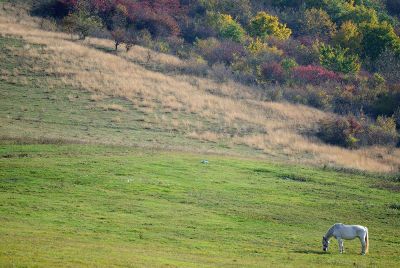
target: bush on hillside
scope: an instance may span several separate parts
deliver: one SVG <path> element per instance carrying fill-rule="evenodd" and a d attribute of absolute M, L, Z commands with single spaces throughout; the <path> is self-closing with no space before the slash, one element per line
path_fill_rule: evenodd
<path fill-rule="evenodd" d="M 276 62 L 266 62 L 260 66 L 260 75 L 262 80 L 270 82 L 274 82 L 283 83 L 285 80 L 285 73 L 280 63 Z"/>
<path fill-rule="evenodd" d="M 326 68 L 333 71 L 348 74 L 353 74 L 358 73 L 361 67 L 358 56 L 349 54 L 347 48 L 343 49 L 340 47 L 333 47 L 329 45 L 321 44 L 319 48 L 319 52 L 320 64 Z"/>
<path fill-rule="evenodd" d="M 309 66 L 297 66 L 293 68 L 293 76 L 296 81 L 296 82 L 314 84 L 312 85 L 317 85 L 331 81 L 332 82 L 336 82 L 340 81 L 340 76 L 334 72 L 326 69 L 324 67 L 312 65 L 307 65 Z"/>
<path fill-rule="evenodd" d="M 246 52 L 244 48 L 241 44 L 231 41 L 227 40 L 220 42 L 217 40 L 212 38 L 205 40 L 198 40 L 196 43 L 197 50 L 202 57 L 211 65 L 218 63 L 222 63 L 228 65 L 232 64 L 236 57 L 245 56 Z"/>
<path fill-rule="evenodd" d="M 385 145 L 394 146 L 398 143 L 399 135 L 396 130 L 396 122 L 394 117 L 390 117 L 378 116 L 378 117 L 375 123 L 370 125 L 366 128 L 365 134 L 360 137 L 362 145 Z"/>
<path fill-rule="evenodd" d="M 391 146 L 395 146 L 399 139 L 399 135 L 396 130 L 396 125 L 394 117 L 385 117 L 379 116 L 375 123 L 370 124 L 365 121 L 366 120 L 360 121 L 355 118 L 351 116 L 352 117 L 339 117 L 327 118 L 320 121 L 319 124 L 318 136 L 324 141 L 331 144 L 350 148 L 354 148 L 362 146 L 380 145 Z"/>
<path fill-rule="evenodd" d="M 348 147 L 352 148 L 356 147 L 359 140 L 355 137 L 364 130 L 362 126 L 354 117 L 349 117 L 345 118 L 341 117 L 333 117 L 331 118 L 327 118 L 319 121 L 319 125 L 318 136 L 324 141 L 330 144 L 334 145 L 338 145 L 344 147 Z"/>

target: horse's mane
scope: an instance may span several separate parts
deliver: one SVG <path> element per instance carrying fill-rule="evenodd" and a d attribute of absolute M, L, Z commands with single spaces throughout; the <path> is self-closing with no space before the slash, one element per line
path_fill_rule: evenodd
<path fill-rule="evenodd" d="M 330 238 L 332 235 L 334 231 L 335 226 L 339 224 L 340 224 L 342 223 L 337 223 L 335 224 L 330 227 L 325 235 L 326 238 Z"/>

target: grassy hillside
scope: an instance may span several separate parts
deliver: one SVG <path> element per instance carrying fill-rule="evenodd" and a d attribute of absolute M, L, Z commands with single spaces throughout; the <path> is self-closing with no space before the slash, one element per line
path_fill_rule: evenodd
<path fill-rule="evenodd" d="M 397 171 L 400 165 L 400 150 L 375 147 L 358 150 L 348 150 L 323 144 L 313 136 L 317 121 L 329 114 L 304 106 L 266 101 L 263 92 L 228 81 L 219 81 L 218 74 L 197 62 L 185 61 L 137 46 L 129 52 L 113 52 L 111 41 L 91 38 L 83 42 L 71 40 L 69 35 L 40 29 L 41 22 L 26 15 L 23 10 L 5 6 L 0 12 L 0 267 L 280 267 L 354 266 L 359 267 L 397 267 L 400 260 L 400 215 L 399 178 L 394 175 L 379 175 L 360 171 L 386 172 Z M 322 236 L 335 221 L 367 225 L 370 232 L 370 255 L 360 257 L 360 241 L 345 241 L 346 253 L 339 256 L 335 240 L 329 253 L 324 254 L 321 249 Z M 51 24 L 44 20 L 42 28 L 51 29 Z"/>
<path fill-rule="evenodd" d="M 2 267 L 95 266 L 170 267 L 321 267 L 355 266 L 360 267 L 397 267 L 399 262 L 400 199 L 398 194 L 382 187 L 397 184 L 389 179 L 385 182 L 380 178 L 327 171 L 302 167 L 286 166 L 236 158 L 149 150 L 135 150 L 119 147 L 84 145 L 3 145 L 0 149 L 0 262 Z M 320 239 L 331 224 L 336 222 L 357 223 L 368 225 L 370 234 L 370 255 L 359 256 L 359 240 L 345 242 L 346 254 L 338 254 L 336 241 L 332 242 L 330 252 L 322 254 Z M 208 164 L 201 164 L 202 159 L 210 160 Z"/>
<path fill-rule="evenodd" d="M 1 100 L 1 133 L 4 139 L 54 141 L 128 145 L 158 147 L 192 151 L 205 151 L 263 157 L 276 160 L 385 172 L 398 170 L 400 163 L 400 150 L 374 147 L 358 150 L 349 150 L 324 144 L 313 138 L 317 121 L 328 115 L 324 112 L 303 106 L 265 101 L 262 92 L 229 81 L 217 82 L 214 72 L 206 78 L 187 74 L 200 67 L 193 62 L 183 61 L 171 56 L 154 52 L 141 47 L 135 47 L 129 52 L 112 52 L 112 41 L 89 38 L 86 42 L 72 41 L 69 35 L 41 30 L 38 21 L 23 15 L 24 11 L 9 8 L 1 11 L 3 15 L 0 19 L 1 43 Z"/>

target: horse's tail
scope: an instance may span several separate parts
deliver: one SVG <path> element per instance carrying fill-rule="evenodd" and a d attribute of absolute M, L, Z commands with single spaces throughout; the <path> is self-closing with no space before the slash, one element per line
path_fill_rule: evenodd
<path fill-rule="evenodd" d="M 366 248 L 365 249 L 365 253 L 368 253 L 369 247 L 369 238 L 368 229 L 369 228 L 365 227 L 366 232 L 365 239 Z"/>

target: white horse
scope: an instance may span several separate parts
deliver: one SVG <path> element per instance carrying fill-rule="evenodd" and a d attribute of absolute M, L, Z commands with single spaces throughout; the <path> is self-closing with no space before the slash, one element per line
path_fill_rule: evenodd
<path fill-rule="evenodd" d="M 344 252 L 343 239 L 350 240 L 354 239 L 358 237 L 361 240 L 362 250 L 361 254 L 364 255 L 368 252 L 369 244 L 368 232 L 368 228 L 363 226 L 357 225 L 345 225 L 341 223 L 336 223 L 331 227 L 323 237 L 322 243 L 324 252 L 328 250 L 329 240 L 331 237 L 335 237 L 338 241 L 339 247 L 339 252 L 342 253 Z"/>

